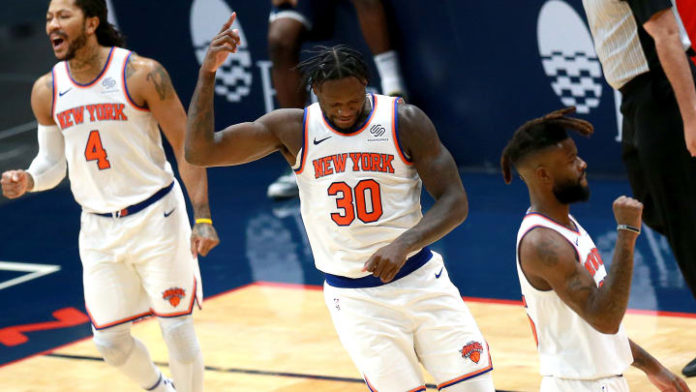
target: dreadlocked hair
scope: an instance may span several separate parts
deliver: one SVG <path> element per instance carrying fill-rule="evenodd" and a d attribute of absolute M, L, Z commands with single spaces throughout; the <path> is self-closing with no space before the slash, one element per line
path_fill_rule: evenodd
<path fill-rule="evenodd" d="M 523 159 L 532 153 L 556 144 L 568 138 L 567 129 L 575 130 L 584 136 L 590 136 L 595 130 L 590 122 L 581 119 L 565 116 L 575 112 L 576 108 L 572 106 L 554 111 L 541 117 L 528 121 L 516 130 L 502 153 L 500 162 L 503 176 L 505 183 L 509 184 L 512 180 L 511 166 L 517 168 L 517 164 Z"/>
<path fill-rule="evenodd" d="M 302 74 L 304 86 L 319 85 L 328 80 L 337 80 L 352 76 L 367 82 L 369 78 L 369 73 L 367 65 L 359 52 L 345 45 L 337 45 L 332 47 L 322 46 L 317 46 L 310 53 L 314 54 L 312 57 L 300 63 L 297 67 L 298 71 Z"/>
<path fill-rule="evenodd" d="M 86 17 L 99 17 L 99 24 L 95 33 L 96 34 L 98 43 L 103 46 L 110 46 L 125 47 L 125 36 L 120 32 L 110 23 L 109 24 L 107 16 L 108 10 L 105 0 L 75 0 L 75 5 L 81 9 Z"/>

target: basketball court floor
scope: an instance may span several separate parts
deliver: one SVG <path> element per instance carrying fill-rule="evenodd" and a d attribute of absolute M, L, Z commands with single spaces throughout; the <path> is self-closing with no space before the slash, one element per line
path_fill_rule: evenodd
<path fill-rule="evenodd" d="M 337 339 L 321 294 L 322 276 L 314 268 L 296 200 L 274 202 L 265 198 L 265 187 L 280 173 L 283 163 L 278 156 L 245 166 L 209 170 L 210 196 L 214 222 L 223 243 L 200 262 L 206 299 L 194 318 L 206 363 L 206 391 L 364 391 L 368 390 Z M 77 246 L 80 211 L 64 183 L 58 189 L 0 204 L 0 259 L 0 391 L 136 391 L 140 390 L 101 360 L 89 337 L 90 329 L 82 297 L 81 269 Z M 498 391 L 538 391 L 538 358 L 528 321 L 520 300 L 520 290 L 515 267 L 515 234 L 528 203 L 525 187 L 518 179 L 506 187 L 498 173 L 461 172 L 470 200 L 470 216 L 464 224 L 432 247 L 443 255 L 452 280 L 459 288 L 490 345 L 494 364 L 493 377 Z M 664 238 L 645 228 L 638 241 L 629 312 L 624 321 L 628 335 L 675 372 L 696 355 L 696 303 L 687 290 Z M 609 266 L 616 234 L 611 204 L 618 195 L 631 193 L 625 180 L 594 178 L 590 167 L 588 177 L 593 193 L 590 202 L 575 206 L 572 212 L 593 237 L 605 262 Z M 146 319 L 136 324 L 132 332 L 147 344 L 155 361 L 167 372 L 167 353 L 155 319 Z M 633 391 L 656 391 L 639 370 L 631 369 L 625 374 Z M 423 196 L 425 209 L 433 203 L 427 195 Z M 690 387 L 696 391 L 696 379 L 689 379 Z M 433 379 L 425 378 L 433 391 Z"/>

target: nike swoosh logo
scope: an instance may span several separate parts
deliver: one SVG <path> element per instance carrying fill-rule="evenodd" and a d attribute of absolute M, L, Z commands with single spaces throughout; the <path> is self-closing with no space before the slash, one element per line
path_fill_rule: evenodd
<path fill-rule="evenodd" d="M 61 97 L 66 94 L 72 90 L 72 87 L 64 91 L 59 91 L 59 96 Z"/>
<path fill-rule="evenodd" d="M 439 278 L 441 275 L 444 269 L 444 267 L 441 267 L 441 270 L 437 273 L 435 275 L 436 279 L 440 279 Z"/>
<path fill-rule="evenodd" d="M 316 136 L 313 141 L 314 145 L 317 145 L 328 139 L 332 137 L 333 136 L 328 136 L 322 139 L 318 140 L 317 141 Z"/>
<path fill-rule="evenodd" d="M 172 211 L 166 212 L 165 210 L 164 215 L 165 218 L 169 217 L 174 211 L 175 211 L 176 207 L 171 210 Z"/>

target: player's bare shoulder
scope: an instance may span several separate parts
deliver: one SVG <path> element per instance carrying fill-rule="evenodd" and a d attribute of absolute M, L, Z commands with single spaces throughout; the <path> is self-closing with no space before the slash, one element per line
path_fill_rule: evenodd
<path fill-rule="evenodd" d="M 158 61 L 132 53 L 128 59 L 125 68 L 125 76 L 129 91 L 137 103 L 151 99 L 165 100 L 174 97 L 175 93 L 170 76 L 166 70 Z"/>
<path fill-rule="evenodd" d="M 302 145 L 304 130 L 304 110 L 295 108 L 284 108 L 275 110 L 263 116 L 257 120 L 263 123 L 266 128 L 274 134 L 286 149 L 294 155 L 298 152 Z"/>
<path fill-rule="evenodd" d="M 31 106 L 38 121 L 43 124 L 53 124 L 51 109 L 53 104 L 54 96 L 54 84 L 52 72 L 48 72 L 37 79 L 33 86 L 31 96 Z"/>
<path fill-rule="evenodd" d="M 407 103 L 400 99 L 397 109 L 397 122 L 399 142 L 402 147 L 409 156 L 416 158 L 422 152 L 426 153 L 425 155 L 439 151 L 440 142 L 435 127 L 425 112 L 417 106 Z"/>

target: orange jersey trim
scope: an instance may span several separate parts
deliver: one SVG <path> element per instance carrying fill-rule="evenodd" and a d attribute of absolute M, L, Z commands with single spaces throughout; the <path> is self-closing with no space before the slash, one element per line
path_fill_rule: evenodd
<path fill-rule="evenodd" d="M 122 72 L 122 83 L 124 91 L 123 92 L 129 104 L 136 109 L 140 111 L 147 112 L 151 111 L 147 107 L 139 105 L 133 101 L 128 90 L 126 79 L 126 70 L 128 62 L 132 53 L 131 51 L 124 61 Z"/>
<path fill-rule="evenodd" d="M 55 113 L 56 99 L 57 91 L 55 77 L 55 67 L 51 69 L 52 79 L 52 93 L 51 114 L 51 118 L 55 120 L 55 116 L 54 118 Z"/>
<path fill-rule="evenodd" d="M 532 215 L 537 216 L 553 224 L 566 230 L 571 231 L 578 235 L 581 234 L 577 225 L 574 220 L 571 219 L 571 221 L 576 228 L 577 229 L 571 229 L 560 223 L 540 213 L 534 212 L 532 212 L 527 214 L 526 213 L 525 217 L 530 216 Z"/>
<path fill-rule="evenodd" d="M 194 277 L 194 282 L 191 301 L 187 310 L 182 311 L 169 314 L 163 314 L 157 313 L 152 309 L 146 312 L 132 316 L 127 317 L 119 320 L 104 324 L 98 325 L 95 320 L 86 304 L 85 305 L 90 320 L 94 326 L 98 330 L 107 328 L 132 321 L 142 318 L 154 315 L 158 317 L 163 317 L 168 318 L 191 314 L 193 310 L 194 303 L 198 303 L 197 292 L 197 281 Z M 200 303 L 198 308 L 201 308 Z"/>
<path fill-rule="evenodd" d="M 302 154 L 300 158 L 300 164 L 299 168 L 295 170 L 295 174 L 300 174 L 304 171 L 306 156 L 307 156 L 308 142 L 309 137 L 308 132 L 308 122 L 309 112 L 308 108 L 304 108 L 303 125 L 303 135 Z"/>
<path fill-rule="evenodd" d="M 321 116 L 322 120 L 329 130 L 338 135 L 345 136 L 354 136 L 359 134 L 366 129 L 372 120 L 376 112 L 377 106 L 377 98 L 373 94 L 369 94 L 372 98 L 373 105 L 372 110 L 370 114 L 361 128 L 353 132 L 349 133 L 345 133 L 335 129 L 327 120 L 323 112 Z"/>
<path fill-rule="evenodd" d="M 101 325 L 97 324 L 89 309 L 85 304 L 88 315 L 91 321 L 95 328 L 99 330 L 115 326 L 121 324 L 136 320 L 142 318 L 147 317 L 152 315 L 152 310 L 140 314 L 128 317 L 112 322 Z"/>
<path fill-rule="evenodd" d="M 492 370 L 493 368 L 492 363 L 489 346 L 486 341 L 487 351 L 488 349 L 488 355 L 489 365 L 485 368 L 480 369 L 466 374 L 451 380 L 442 383 L 436 386 L 439 390 L 466 380 L 477 376 Z"/>
<path fill-rule="evenodd" d="M 413 162 L 406 157 L 404 153 L 398 138 L 398 111 L 397 107 L 398 107 L 399 98 L 394 100 L 392 112 L 392 135 L 394 144 L 399 156 L 404 164 L 408 166 L 413 165 Z"/>
<path fill-rule="evenodd" d="M 70 72 L 68 61 L 64 62 L 69 81 L 76 87 L 81 88 L 87 88 L 92 86 L 102 79 L 109 67 L 113 58 L 114 46 L 110 50 L 107 60 L 104 67 L 100 73 L 93 81 L 86 84 L 81 84 L 74 80 Z"/>

